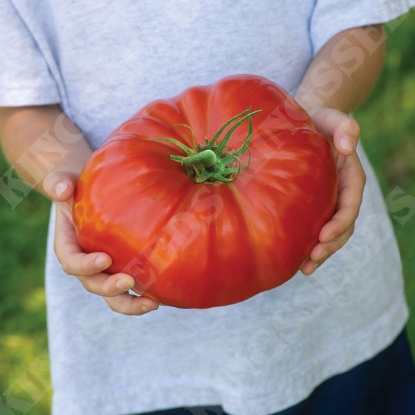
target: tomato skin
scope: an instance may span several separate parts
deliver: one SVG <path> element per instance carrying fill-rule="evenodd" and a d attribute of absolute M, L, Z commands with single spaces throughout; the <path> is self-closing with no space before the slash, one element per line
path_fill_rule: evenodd
<path fill-rule="evenodd" d="M 328 141 L 316 131 L 308 114 L 278 85 L 262 77 L 250 75 L 234 75 L 209 86 L 193 87 L 173 98 L 150 103 L 117 128 L 87 162 L 76 186 L 73 215 L 79 243 L 86 252 L 107 252 L 114 261 L 108 273 L 125 272 L 136 278 L 135 291 L 164 304 L 182 308 L 204 308 L 233 304 L 280 285 L 290 279 L 298 270 L 318 241 L 319 231 L 335 212 L 338 190 L 337 170 Z M 253 130 L 249 148 L 240 158 L 241 165 L 249 164 L 233 182 L 216 185 L 192 182 L 180 164 L 170 159 L 169 155 L 184 156 L 183 151 L 170 142 L 155 139 L 169 136 L 190 147 L 213 137 L 226 122 L 249 107 L 262 111 L 252 116 Z M 227 149 L 239 149 L 248 132 L 248 121 L 237 127 L 227 144 Z"/>

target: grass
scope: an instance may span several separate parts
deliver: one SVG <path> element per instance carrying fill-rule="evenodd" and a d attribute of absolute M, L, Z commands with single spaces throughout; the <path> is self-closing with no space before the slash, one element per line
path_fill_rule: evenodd
<path fill-rule="evenodd" d="M 405 284 L 405 292 L 411 312 L 411 316 L 408 323 L 408 332 L 414 356 L 415 354 L 415 197 L 415 59 L 413 48 L 415 41 L 415 10 L 412 10 L 399 24 L 394 30 L 388 29 L 388 48 L 387 57 L 382 74 L 375 89 L 367 100 L 354 114 L 361 127 L 362 133 L 362 141 L 379 180 L 383 193 L 386 198 L 400 249 L 404 272 Z"/>
<path fill-rule="evenodd" d="M 51 396 L 49 375 L 48 371 L 42 371 L 41 375 L 44 381 L 33 378 L 38 371 L 30 367 L 39 357 L 43 360 L 47 347 L 45 298 L 43 277 L 46 235 L 50 205 L 46 198 L 32 192 L 14 209 L 0 196 L 0 277 L 1 281 L 0 300 L 0 320 L 1 324 L 0 339 L 0 391 L 5 399 L 4 391 L 11 387 L 10 397 L 19 396 L 24 402 L 14 402 L 14 407 L 25 410 L 15 413 L 20 414 L 29 408 L 30 403 L 36 401 L 36 405 L 29 413 L 33 415 L 44 415 L 50 413 L 50 400 Z M 5 172 L 8 168 L 2 156 L 0 162 L 0 172 Z M 0 405 L 0 414 L 4 414 Z"/>
<path fill-rule="evenodd" d="M 1 324 L 0 339 L 0 388 L 5 402 L 8 391 L 12 397 L 19 396 L 21 401 L 14 401 L 16 414 L 44 415 L 49 413 L 51 393 L 47 367 L 37 369 L 33 366 L 47 361 L 46 313 L 43 276 L 46 235 L 50 202 L 33 191 L 14 209 L 0 196 L 0 275 L 2 283 L 0 293 L 0 320 Z M 406 295 L 412 312 L 408 328 L 412 348 L 415 354 L 415 249 L 415 128 L 415 56 L 413 52 L 415 41 L 415 13 L 414 11 L 393 30 L 389 30 L 389 48 L 384 70 L 375 90 L 355 115 L 362 128 L 362 140 L 379 180 L 385 196 L 397 193 L 389 206 L 391 215 L 400 248 L 404 269 Z M 6 172 L 8 167 L 0 153 L 0 173 Z M 38 403 L 27 413 L 33 400 Z M 0 414 L 9 414 L 0 405 Z M 403 206 L 397 204 L 398 198 Z"/>

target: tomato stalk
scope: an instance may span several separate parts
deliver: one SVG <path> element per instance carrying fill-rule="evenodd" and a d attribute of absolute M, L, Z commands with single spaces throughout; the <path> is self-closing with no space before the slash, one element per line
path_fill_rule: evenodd
<path fill-rule="evenodd" d="M 186 173 L 194 182 L 199 183 L 219 184 L 232 182 L 236 179 L 242 169 L 246 168 L 249 163 L 242 167 L 239 156 L 249 149 L 249 145 L 252 134 L 252 117 L 261 110 L 253 111 L 253 113 L 250 108 L 233 117 L 224 124 L 210 141 L 206 140 L 205 144 L 198 144 L 191 148 L 172 138 L 159 138 L 159 140 L 164 140 L 173 143 L 185 152 L 186 156 L 182 156 L 170 155 L 171 160 L 181 163 Z M 226 146 L 236 128 L 245 121 L 248 121 L 248 131 L 246 139 L 242 143 L 241 147 L 235 151 L 228 150 Z M 231 126 L 222 140 L 218 143 L 217 142 L 228 126 Z"/>

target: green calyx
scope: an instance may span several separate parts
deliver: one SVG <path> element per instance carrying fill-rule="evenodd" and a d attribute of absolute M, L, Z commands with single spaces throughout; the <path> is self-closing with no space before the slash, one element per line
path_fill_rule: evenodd
<path fill-rule="evenodd" d="M 241 170 L 247 167 L 247 165 L 242 166 L 239 158 L 241 154 L 248 150 L 249 152 L 249 145 L 252 134 L 252 117 L 261 110 L 251 112 L 251 109 L 247 109 L 229 120 L 225 123 L 211 140 L 206 139 L 205 143 L 201 144 L 196 144 L 191 148 L 172 138 L 159 138 L 159 140 L 169 141 L 179 147 L 187 155 L 183 156 L 170 155 L 171 160 L 181 163 L 186 173 L 190 179 L 197 183 L 219 184 L 232 182 L 237 178 Z M 248 132 L 245 141 L 242 140 L 242 144 L 240 148 L 234 151 L 227 150 L 226 146 L 236 128 L 246 120 L 248 123 Z M 186 125 L 179 125 L 189 129 L 191 128 Z M 219 139 L 224 133 L 224 137 L 220 142 Z M 229 129 L 225 132 L 229 126 Z"/>

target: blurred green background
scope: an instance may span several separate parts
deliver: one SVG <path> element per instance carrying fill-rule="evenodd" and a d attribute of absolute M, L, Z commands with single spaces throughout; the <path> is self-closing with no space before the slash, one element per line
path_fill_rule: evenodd
<path fill-rule="evenodd" d="M 50 413 L 50 403 L 51 393 L 47 359 L 46 314 L 43 276 L 46 235 L 50 205 L 48 200 L 32 191 L 14 210 L 1 196 L 0 199 L 0 361 L 0 391 L 3 401 L 19 397 L 20 401 L 14 401 L 13 406 L 22 410 L 12 410 L 14 414 L 46 415 Z M 408 329 L 412 348 L 415 353 L 415 168 L 415 10 L 404 18 L 386 26 L 389 38 L 387 58 L 382 75 L 374 91 L 361 108 L 354 113 L 361 126 L 363 143 L 381 184 L 385 197 L 393 196 L 390 212 L 399 244 L 404 268 L 407 298 L 412 311 Z M 406 208 L 394 209 L 396 202 L 401 197 L 405 197 Z M 0 174 L 4 175 L 8 167 L 0 153 Z M 0 415 L 9 414 L 0 402 Z M 30 405 L 34 400 L 37 405 Z"/>

